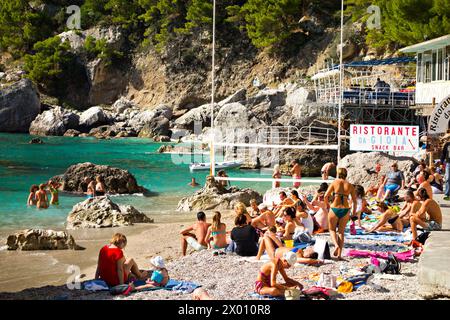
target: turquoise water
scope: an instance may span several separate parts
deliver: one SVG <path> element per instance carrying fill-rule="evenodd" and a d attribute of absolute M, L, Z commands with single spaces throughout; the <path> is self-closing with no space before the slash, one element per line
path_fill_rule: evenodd
<path fill-rule="evenodd" d="M 149 142 L 149 140 L 133 138 L 106 140 L 98 140 L 93 138 L 49 137 L 40 138 L 45 142 L 41 145 L 32 145 L 28 143 L 32 136 L 21 134 L 0 134 L 0 230 L 15 230 L 19 228 L 50 227 L 63 227 L 65 220 L 73 205 L 84 199 L 80 197 L 61 195 L 60 200 L 60 205 L 46 210 L 38 210 L 33 207 L 27 207 L 26 202 L 30 185 L 48 181 L 50 177 L 63 173 L 70 165 L 82 162 L 90 162 L 103 165 L 109 165 L 129 170 L 136 178 L 139 184 L 152 191 L 154 195 L 150 197 L 136 196 L 116 196 L 114 201 L 125 204 L 130 204 L 154 217 L 175 213 L 176 206 L 181 197 L 192 194 L 195 189 L 187 185 L 193 176 L 203 186 L 207 172 L 190 173 L 188 165 L 191 159 L 185 159 L 184 164 L 174 164 L 174 160 L 180 160 L 180 155 L 161 154 L 155 153 L 161 144 Z M 239 177 L 270 177 L 270 171 L 242 170 L 230 170 L 228 175 Z M 243 187 L 250 187 L 261 192 L 271 187 L 268 183 L 241 182 L 233 184 Z M 197 156 L 196 161 L 208 161 L 208 157 Z"/>

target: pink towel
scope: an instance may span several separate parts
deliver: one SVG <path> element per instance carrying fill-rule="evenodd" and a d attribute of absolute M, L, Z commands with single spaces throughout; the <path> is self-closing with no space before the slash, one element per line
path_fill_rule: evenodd
<path fill-rule="evenodd" d="M 371 257 L 376 258 L 387 259 L 390 252 L 367 251 L 358 250 L 348 250 L 346 254 L 347 256 L 354 257 L 362 258 Z M 410 250 L 405 252 L 397 253 L 393 253 L 396 258 L 401 262 L 405 262 L 413 260 L 414 254 L 414 250 Z"/>

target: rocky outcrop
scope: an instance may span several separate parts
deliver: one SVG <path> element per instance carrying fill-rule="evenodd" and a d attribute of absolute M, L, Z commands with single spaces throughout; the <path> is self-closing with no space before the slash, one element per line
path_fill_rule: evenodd
<path fill-rule="evenodd" d="M 136 179 L 129 171 L 104 165 L 97 165 L 87 162 L 70 166 L 63 175 L 52 178 L 62 183 L 61 189 L 64 191 L 78 193 L 82 193 L 86 191 L 87 187 L 84 181 L 85 178 L 95 179 L 98 175 L 102 177 L 108 194 L 123 194 L 144 193 L 148 192 L 144 187 L 138 186 Z"/>
<path fill-rule="evenodd" d="M 190 110 L 186 113 L 177 119 L 175 121 L 176 128 L 189 130 L 194 131 L 194 125 L 197 123 L 202 125 L 202 127 L 209 126 L 211 125 L 211 104 L 206 104 L 199 107 Z M 214 107 L 214 116 L 216 116 L 219 111 L 220 107 L 217 103 Z"/>
<path fill-rule="evenodd" d="M 177 211 L 188 212 L 198 210 L 211 210 L 215 209 L 220 210 L 232 209 L 237 202 L 242 202 L 249 206 L 251 199 L 255 199 L 260 203 L 262 200 L 262 196 L 257 192 L 248 188 L 244 189 L 240 189 L 236 187 L 232 187 L 229 189 L 225 188 L 215 180 L 213 176 L 208 176 L 204 187 L 191 196 L 182 199 L 178 204 Z"/>
<path fill-rule="evenodd" d="M 91 107 L 82 113 L 79 119 L 79 124 L 81 131 L 88 132 L 93 128 L 103 125 L 107 123 L 107 117 L 102 108 L 100 107 Z"/>
<path fill-rule="evenodd" d="M 4 89 L 0 90 L 0 132 L 13 132 L 28 133 L 29 131 L 30 125 L 39 113 L 41 104 L 37 90 L 29 79 L 24 79 Z"/>
<path fill-rule="evenodd" d="M 360 152 L 348 155 L 341 160 L 340 166 L 346 168 L 348 172 L 348 181 L 354 184 L 359 184 L 366 188 L 372 185 L 377 185 L 379 181 L 379 177 L 374 172 L 377 161 L 381 166 L 380 175 L 385 175 L 390 169 L 391 164 L 395 162 L 398 164 L 398 168 L 403 172 L 407 180 L 413 176 L 413 170 L 417 167 L 418 163 L 416 159 L 407 157 L 394 157 L 384 153 L 376 152 L 367 153 Z"/>
<path fill-rule="evenodd" d="M 74 113 L 64 109 L 58 106 L 52 109 L 45 111 L 36 117 L 36 119 L 32 122 L 29 130 L 30 134 L 34 135 L 47 136 L 60 136 L 64 134 L 67 130 L 72 129 L 77 129 L 79 124 L 79 116 Z"/>
<path fill-rule="evenodd" d="M 169 124 L 169 120 L 166 118 L 162 116 L 155 118 L 149 123 L 145 125 L 144 126 L 139 133 L 138 137 L 151 138 L 155 138 L 159 136 L 168 136 L 170 135 Z"/>
<path fill-rule="evenodd" d="M 64 134 L 64 136 L 69 137 L 76 137 L 80 135 L 81 133 L 80 131 L 72 129 L 67 130 Z"/>
<path fill-rule="evenodd" d="M 10 235 L 7 239 L 7 244 L 8 250 L 21 250 L 25 251 L 38 250 L 68 250 L 66 249 L 80 250 L 84 249 L 76 244 L 74 239 L 71 235 L 64 231 L 60 231 L 36 229 L 26 229 L 28 230 L 21 231 L 13 235 Z"/>
<path fill-rule="evenodd" d="M 126 110 L 135 106 L 133 102 L 124 97 L 122 97 L 116 101 L 112 106 L 115 111 L 119 114 L 123 113 Z"/>
<path fill-rule="evenodd" d="M 135 223 L 153 223 L 153 220 L 149 218 L 144 214 L 131 206 L 127 206 L 117 205 L 106 196 L 88 199 L 75 205 L 67 218 L 66 224 L 67 229 L 92 228 L 99 228 L 114 227 L 129 226 Z"/>
<path fill-rule="evenodd" d="M 134 131 L 139 132 L 147 125 L 154 128 L 161 126 L 168 129 L 169 120 L 172 118 L 172 110 L 169 106 L 165 105 L 158 105 L 155 109 L 151 110 L 145 110 L 141 112 L 133 112 L 129 114 L 128 126 L 134 130 Z M 166 136 L 168 132 L 163 130 Z"/>

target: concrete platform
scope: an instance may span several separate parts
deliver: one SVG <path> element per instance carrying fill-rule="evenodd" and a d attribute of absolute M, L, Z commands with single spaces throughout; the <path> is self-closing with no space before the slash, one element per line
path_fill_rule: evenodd
<path fill-rule="evenodd" d="M 420 287 L 420 291 L 419 294 L 426 299 L 430 299 L 440 297 L 450 297 L 450 201 L 444 201 L 442 195 L 437 195 L 436 200 L 441 204 L 443 215 L 443 231 L 436 231 L 432 232 L 424 247 L 424 251 L 420 257 L 418 267 L 418 275 Z"/>

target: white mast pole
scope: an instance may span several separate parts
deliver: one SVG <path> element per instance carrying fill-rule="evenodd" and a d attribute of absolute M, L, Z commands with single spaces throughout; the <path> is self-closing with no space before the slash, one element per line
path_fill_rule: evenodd
<path fill-rule="evenodd" d="M 214 141 L 215 137 L 214 128 L 214 113 L 215 91 L 215 42 L 216 20 L 216 0 L 213 0 L 213 29 L 212 38 L 213 36 L 212 43 L 212 64 L 211 79 L 212 77 L 211 84 L 211 136 L 210 153 L 211 151 L 210 160 L 210 175 L 215 176 L 215 154 Z"/>
<path fill-rule="evenodd" d="M 340 57 L 340 96 L 339 100 L 338 121 L 338 140 L 337 161 L 337 165 L 339 165 L 341 158 L 341 136 L 342 118 L 343 96 L 343 81 L 344 76 L 343 55 L 343 46 L 344 24 L 344 0 L 342 0 L 341 3 L 341 34 Z"/>

